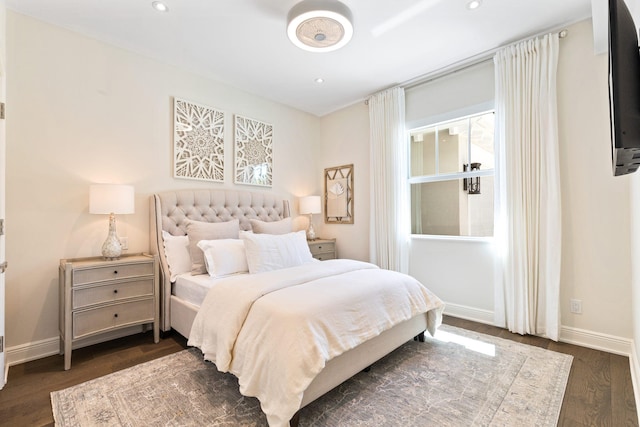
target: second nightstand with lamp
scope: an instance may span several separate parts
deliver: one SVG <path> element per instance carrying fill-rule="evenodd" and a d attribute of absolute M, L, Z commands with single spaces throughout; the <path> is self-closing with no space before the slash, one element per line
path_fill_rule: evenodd
<path fill-rule="evenodd" d="M 321 196 L 308 196 L 300 198 L 299 203 L 300 213 L 309 215 L 309 225 L 307 231 L 307 240 L 312 256 L 317 259 L 321 260 L 336 259 L 336 239 L 326 239 L 318 238 L 313 227 L 313 214 L 318 214 L 322 212 L 321 207 Z"/>

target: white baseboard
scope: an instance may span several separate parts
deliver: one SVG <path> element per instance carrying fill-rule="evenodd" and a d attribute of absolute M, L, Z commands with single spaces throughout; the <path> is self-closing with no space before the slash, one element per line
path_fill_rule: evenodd
<path fill-rule="evenodd" d="M 634 343 L 631 339 L 619 337 L 571 327 L 561 326 L 559 341 L 584 347 L 599 350 L 630 357 Z M 486 310 L 450 303 L 446 303 L 444 314 L 464 319 L 486 324 L 494 325 L 494 311 Z"/>
<path fill-rule="evenodd" d="M 7 369 L 11 366 L 54 355 L 60 354 L 60 337 L 56 337 L 34 342 L 23 344 L 6 348 L 6 365 Z M 119 338 L 143 331 L 143 326 L 137 325 L 96 336 L 90 337 L 78 342 L 74 343 L 73 349 L 79 348 L 105 341 Z"/>
<path fill-rule="evenodd" d="M 624 338 L 576 328 L 561 326 L 559 341 L 580 346 L 612 353 L 629 357 L 632 355 L 633 339 Z"/>
<path fill-rule="evenodd" d="M 463 319 L 491 325 L 494 325 L 494 312 L 492 311 L 475 308 L 451 303 L 445 303 L 445 307 L 444 314 Z"/>
<path fill-rule="evenodd" d="M 6 365 L 7 367 L 46 357 L 60 353 L 59 352 L 59 338 L 56 337 L 39 341 L 22 344 L 17 346 L 7 347 L 6 352 Z"/>

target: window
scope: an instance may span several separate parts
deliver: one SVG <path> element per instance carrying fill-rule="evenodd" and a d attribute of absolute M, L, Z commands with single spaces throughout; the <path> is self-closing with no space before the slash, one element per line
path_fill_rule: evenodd
<path fill-rule="evenodd" d="M 456 119 L 448 122 L 409 131 L 410 143 L 411 227 L 412 234 L 485 237 L 493 235 L 494 183 L 494 112 L 489 112 Z"/>

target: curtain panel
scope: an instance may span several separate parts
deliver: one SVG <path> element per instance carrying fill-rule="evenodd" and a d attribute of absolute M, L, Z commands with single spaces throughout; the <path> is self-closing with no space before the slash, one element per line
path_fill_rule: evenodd
<path fill-rule="evenodd" d="M 561 210 L 556 88 L 556 76 L 559 46 L 558 34 L 550 34 L 501 49 L 494 57 L 496 78 L 495 82 L 497 166 L 496 183 L 497 190 L 495 235 L 497 260 L 496 276 L 495 315 L 496 324 L 519 334 L 536 334 L 558 340 L 560 327 L 559 319 L 561 236 Z"/>
<path fill-rule="evenodd" d="M 405 135 L 405 100 L 403 88 L 393 88 L 373 95 L 368 99 L 370 123 L 370 180 L 372 188 L 370 215 L 370 261 L 385 269 L 408 273 L 408 250 L 409 220 L 407 172 L 408 164 L 408 147 Z"/>

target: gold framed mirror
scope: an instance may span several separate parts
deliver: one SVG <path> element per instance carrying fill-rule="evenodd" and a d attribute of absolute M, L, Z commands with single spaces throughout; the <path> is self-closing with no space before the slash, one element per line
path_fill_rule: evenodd
<path fill-rule="evenodd" d="M 324 169 L 324 215 L 326 224 L 354 224 L 354 166 L 352 164 L 329 168 Z"/>

